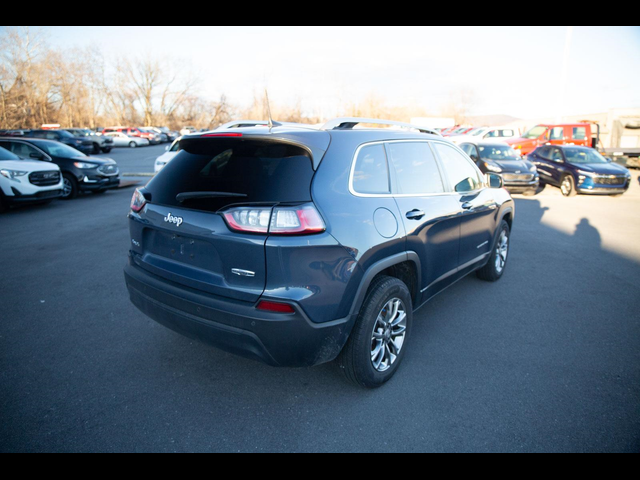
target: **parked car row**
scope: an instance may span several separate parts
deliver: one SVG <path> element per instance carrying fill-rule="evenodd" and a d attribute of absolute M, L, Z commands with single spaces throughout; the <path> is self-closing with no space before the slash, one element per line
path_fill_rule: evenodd
<path fill-rule="evenodd" d="M 460 144 L 460 148 L 473 160 L 483 173 L 493 173 L 501 176 L 505 187 L 511 193 L 522 193 L 526 195 L 534 195 L 541 186 L 550 185 L 559 187 L 563 195 L 570 196 L 581 194 L 622 195 L 629 189 L 631 184 L 631 174 L 626 168 L 601 155 L 598 151 L 590 147 L 574 145 L 545 145 L 537 147 L 534 151 L 523 157 L 506 142 L 485 140 L 477 142 L 469 141 Z"/>
<path fill-rule="evenodd" d="M 92 157 L 62 142 L 43 138 L 31 137 L 0 137 L 0 146 L 3 152 L 0 157 L 1 179 L 1 201 L 4 209 L 15 203 L 50 201 L 58 197 L 66 200 L 75 198 L 82 192 L 104 193 L 105 191 L 119 187 L 120 181 L 119 169 L 115 161 L 105 158 Z"/>
<path fill-rule="evenodd" d="M 142 146 L 155 145 L 175 141 L 179 136 L 178 132 L 172 131 L 166 127 L 127 127 L 121 126 L 102 128 L 94 130 L 82 128 L 73 128 L 63 129 L 56 125 L 46 125 L 39 129 L 32 129 L 0 130 L 0 136 L 9 137 L 27 137 L 44 138 L 59 141 L 86 153 L 96 154 L 101 153 L 109 153 L 113 147 L 126 147 L 133 148 Z"/>

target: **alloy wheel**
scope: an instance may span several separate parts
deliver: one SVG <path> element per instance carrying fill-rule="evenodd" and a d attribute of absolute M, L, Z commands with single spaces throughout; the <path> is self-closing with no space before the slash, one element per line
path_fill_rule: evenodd
<path fill-rule="evenodd" d="M 509 238 L 506 231 L 503 230 L 498 241 L 496 252 L 495 267 L 498 274 L 502 273 L 505 267 L 508 254 L 509 242 Z"/>
<path fill-rule="evenodd" d="M 405 342 L 407 327 L 407 316 L 405 307 L 402 301 L 398 298 L 393 298 L 387 302 L 377 317 L 372 334 L 371 345 L 371 361 L 375 370 L 379 372 L 385 372 L 391 368 L 399 356 Z"/>

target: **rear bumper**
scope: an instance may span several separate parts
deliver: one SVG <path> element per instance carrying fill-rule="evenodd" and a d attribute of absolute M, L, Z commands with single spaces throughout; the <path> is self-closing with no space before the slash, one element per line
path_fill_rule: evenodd
<path fill-rule="evenodd" d="M 216 297 L 167 281 L 145 271 L 129 262 L 124 270 L 125 279 L 132 303 L 141 311 L 157 322 L 185 336 L 203 341 L 228 352 L 276 366 L 299 367 L 313 366 L 334 360 L 344 347 L 356 317 L 351 317 L 321 324 L 312 323 L 299 306 L 292 303 L 296 313 L 286 314 L 258 311 L 254 304 Z"/>

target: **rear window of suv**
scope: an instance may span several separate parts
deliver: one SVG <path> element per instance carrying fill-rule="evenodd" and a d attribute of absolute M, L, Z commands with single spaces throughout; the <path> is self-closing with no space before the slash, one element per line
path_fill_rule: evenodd
<path fill-rule="evenodd" d="M 151 195 L 150 201 L 155 204 L 214 212 L 232 204 L 291 204 L 311 201 L 311 183 L 314 173 L 308 151 L 294 145 L 253 140 L 209 139 L 192 139 L 188 143 L 176 156 L 145 188 Z M 216 195 L 209 198 L 192 198 L 181 202 L 175 197 L 188 193 L 212 193 Z M 217 195 L 225 193 L 233 196 Z"/>

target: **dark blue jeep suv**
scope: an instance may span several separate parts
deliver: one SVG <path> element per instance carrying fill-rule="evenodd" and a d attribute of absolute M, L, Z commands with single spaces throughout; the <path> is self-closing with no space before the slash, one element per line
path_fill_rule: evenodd
<path fill-rule="evenodd" d="M 431 130 L 353 129 L 359 123 L 387 124 L 392 122 L 349 118 L 331 121 L 320 129 L 288 124 L 241 126 L 182 138 L 181 151 L 147 186 L 134 192 L 130 215 L 131 247 L 125 277 L 132 302 L 149 317 L 176 331 L 232 352 L 277 366 L 312 366 L 336 359 L 348 378 L 365 387 L 379 387 L 393 376 L 404 357 L 411 332 L 413 312 L 439 292 L 473 271 L 484 280 L 496 281 L 503 275 L 508 257 L 510 232 L 514 218 L 514 203 L 497 176 L 483 174 L 464 152 Z"/>

